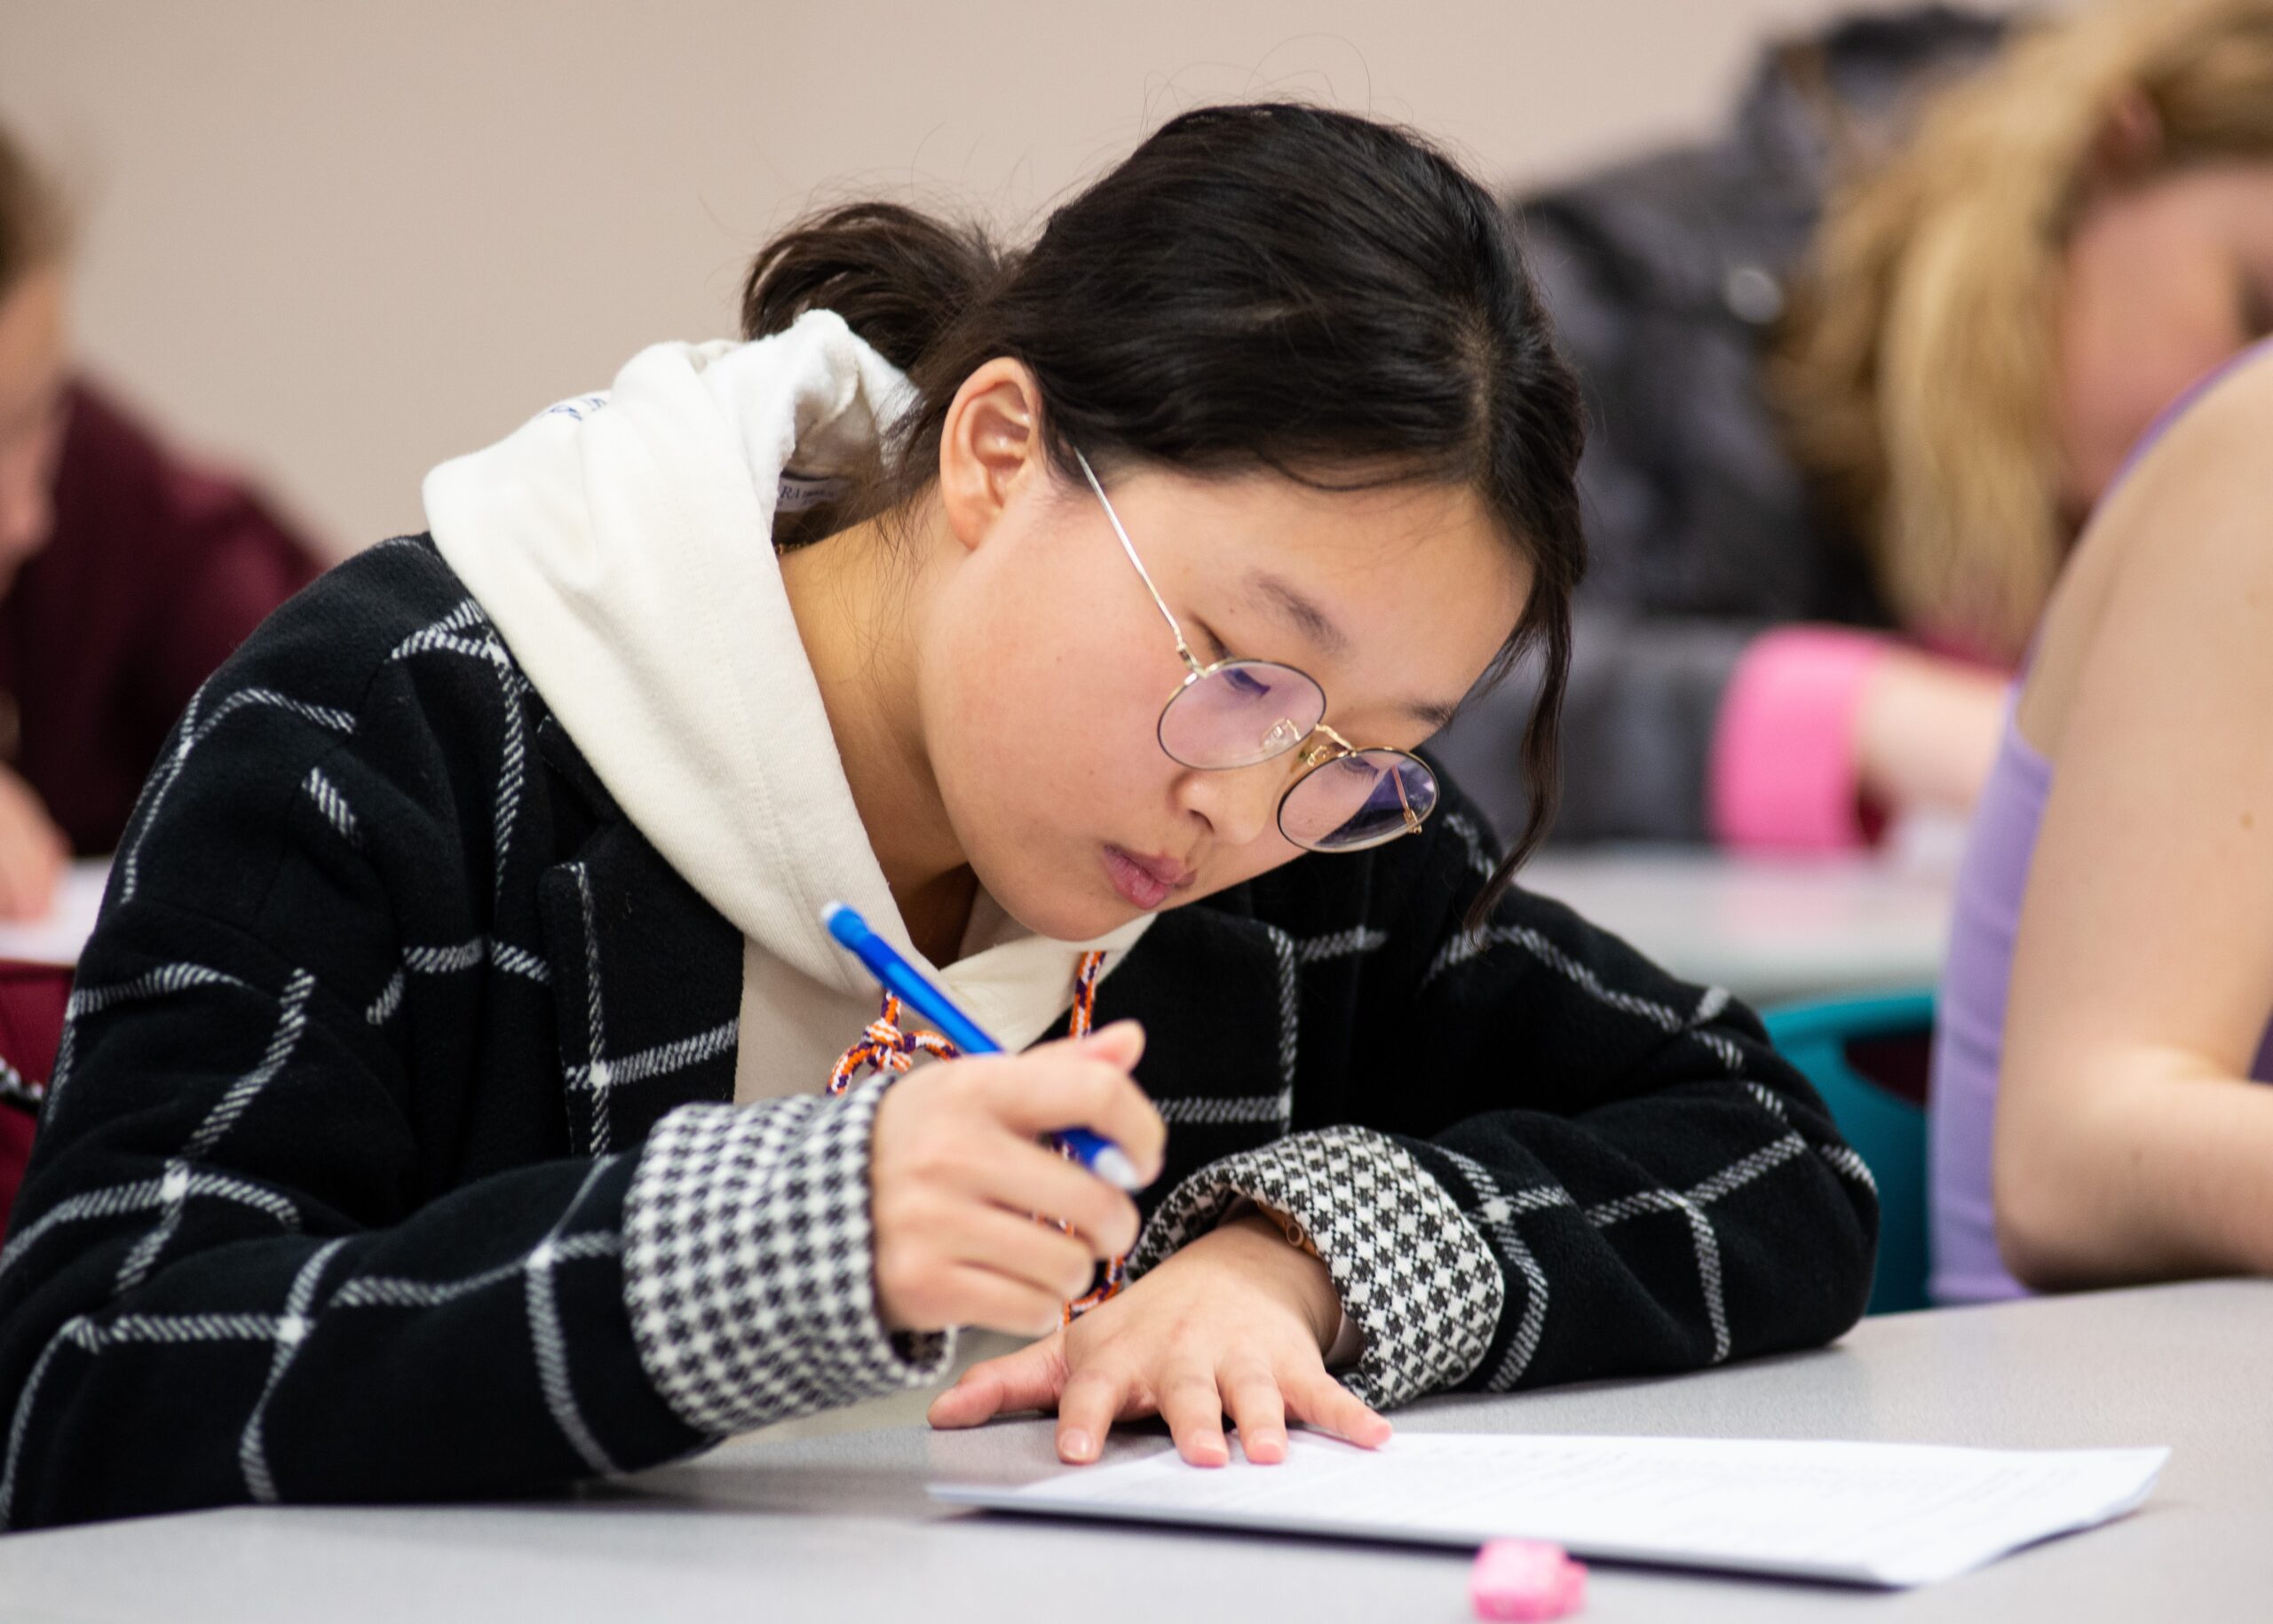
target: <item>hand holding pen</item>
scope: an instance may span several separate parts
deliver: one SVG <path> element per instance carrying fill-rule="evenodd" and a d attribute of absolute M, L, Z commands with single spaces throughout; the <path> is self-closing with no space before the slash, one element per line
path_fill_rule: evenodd
<path fill-rule="evenodd" d="M 965 1037 L 979 1030 L 955 1010 L 967 1032 L 954 1032 L 911 992 L 905 960 L 887 977 L 871 952 L 861 956 L 900 998 L 967 1050 L 963 1059 L 922 1067 L 892 1087 L 877 1108 L 869 1152 L 876 1299 L 883 1322 L 894 1330 L 928 1330 L 968 1324 L 1037 1336 L 1057 1326 L 1063 1303 L 1088 1288 L 1096 1264 L 1129 1248 L 1139 1220 L 1134 1202 L 1103 1175 L 1124 1171 L 1140 1186 L 1160 1172 L 1167 1130 L 1130 1073 L 1144 1048 L 1142 1030 L 1129 1021 L 1008 1056 L 978 1034 L 987 1051 L 972 1053 Z M 1072 1161 L 1039 1143 L 1044 1134 L 1070 1137 L 1080 1129 L 1089 1162 Z M 855 915 L 845 928 L 830 922 L 839 940 L 867 935 Z M 1070 1232 L 1034 1220 L 1037 1212 L 1062 1219 Z M 939 989 L 922 983 L 924 994 L 944 1004 Z"/>

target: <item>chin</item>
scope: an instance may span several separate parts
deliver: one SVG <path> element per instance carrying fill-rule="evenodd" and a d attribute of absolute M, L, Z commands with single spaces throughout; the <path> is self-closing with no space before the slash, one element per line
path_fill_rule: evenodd
<path fill-rule="evenodd" d="M 1000 907 L 1028 931 L 1063 942 L 1087 940 L 1115 930 L 1136 917 L 1138 911 L 1105 888 L 1079 894 L 1072 887 L 1024 883 L 1005 876 L 999 885 L 982 873 L 980 882 Z"/>

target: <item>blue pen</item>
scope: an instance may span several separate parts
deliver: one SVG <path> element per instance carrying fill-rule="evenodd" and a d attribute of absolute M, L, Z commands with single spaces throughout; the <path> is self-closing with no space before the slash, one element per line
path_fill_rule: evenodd
<path fill-rule="evenodd" d="M 1002 1048 L 877 934 L 852 907 L 832 902 L 822 910 L 821 920 L 834 939 L 858 957 L 884 987 L 926 1018 L 965 1055 L 1003 1053 Z M 1124 1151 L 1112 1142 L 1087 1129 L 1074 1127 L 1058 1130 L 1054 1136 L 1085 1168 L 1126 1192 L 1139 1191 L 1145 1184 Z"/>

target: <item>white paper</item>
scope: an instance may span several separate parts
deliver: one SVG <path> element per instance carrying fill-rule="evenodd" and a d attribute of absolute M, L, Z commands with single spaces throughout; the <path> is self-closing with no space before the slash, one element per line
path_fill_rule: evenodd
<path fill-rule="evenodd" d="M 110 867 L 101 860 L 70 864 L 61 877 L 51 909 L 44 919 L 21 923 L 0 923 L 0 960 L 74 966 L 93 929 Z"/>
<path fill-rule="evenodd" d="M 1893 1444 L 1422 1433 L 1398 1437 L 1376 1454 L 1299 1432 L 1283 1465 L 1187 1467 L 1170 1451 L 1118 1465 L 1071 1471 L 1022 1488 L 935 1485 L 931 1493 L 946 1501 L 1015 1511 L 1469 1546 L 1503 1536 L 1547 1540 L 1588 1557 L 1790 1576 L 1900 1588 L 1960 1574 L 2028 1543 L 2112 1519 L 2142 1502 L 2170 1452 L 2164 1448 L 2053 1451 L 2000 1451 Z"/>

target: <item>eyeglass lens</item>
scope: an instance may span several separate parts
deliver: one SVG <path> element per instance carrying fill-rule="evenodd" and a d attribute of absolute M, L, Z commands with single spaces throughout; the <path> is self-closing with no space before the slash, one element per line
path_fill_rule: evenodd
<path fill-rule="evenodd" d="M 1382 843 L 1407 833 L 1433 812 L 1438 792 L 1434 776 L 1420 759 L 1392 749 L 1364 750 L 1327 760 L 1301 778 L 1288 792 L 1279 812 L 1281 830 L 1294 843 L 1314 850 L 1348 851 Z"/>
<path fill-rule="evenodd" d="M 1297 669 L 1267 661 L 1235 660 L 1192 678 L 1169 701 L 1160 719 L 1160 741 L 1174 760 L 1204 771 L 1241 768 L 1281 757 L 1309 739 L 1324 717 L 1324 694 L 1313 680 Z M 1434 776 L 1419 759 L 1395 750 L 1377 749 L 1342 755 L 1324 761 L 1295 781 L 1280 807 L 1279 824 L 1288 839 L 1313 850 L 1352 851 L 1407 833 L 1432 812 L 1438 794 Z"/>
<path fill-rule="evenodd" d="M 1159 740 L 1170 757 L 1185 765 L 1208 771 L 1245 767 L 1283 755 L 1307 739 L 1325 716 L 1325 697 L 1316 682 L 1296 669 L 1266 661 L 1239 661 L 1220 665 L 1188 681 L 1162 711 Z"/>

